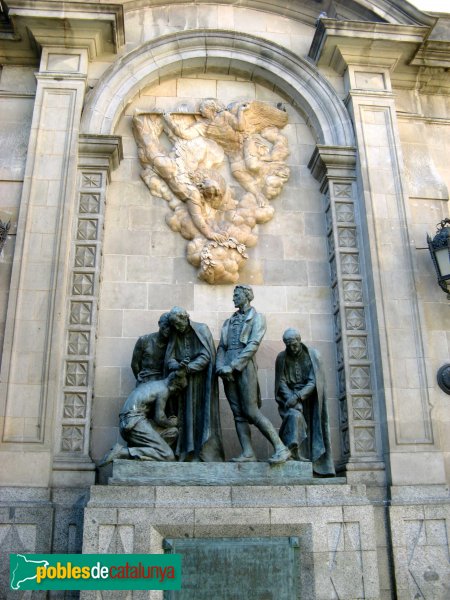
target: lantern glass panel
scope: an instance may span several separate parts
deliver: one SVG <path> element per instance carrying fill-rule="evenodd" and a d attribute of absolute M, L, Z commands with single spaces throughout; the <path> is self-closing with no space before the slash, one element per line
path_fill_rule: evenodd
<path fill-rule="evenodd" d="M 444 247 L 436 251 L 435 254 L 441 277 L 444 278 L 450 277 L 450 252 L 448 247 Z"/>

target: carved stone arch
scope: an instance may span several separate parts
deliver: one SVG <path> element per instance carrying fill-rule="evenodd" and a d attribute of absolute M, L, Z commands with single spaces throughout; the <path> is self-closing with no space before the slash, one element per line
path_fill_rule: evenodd
<path fill-rule="evenodd" d="M 166 77 L 172 76 L 192 68 L 201 69 L 239 70 L 245 72 L 254 80 L 261 80 L 272 85 L 290 98 L 294 106 L 300 110 L 311 127 L 319 144 L 333 146 L 353 146 L 354 138 L 350 117 L 343 104 L 333 88 L 311 63 L 272 42 L 242 33 L 214 30 L 196 30 L 171 34 L 145 44 L 121 58 L 104 74 L 86 102 L 81 125 L 81 133 L 107 135 L 112 133 L 124 109 L 142 88 Z"/>

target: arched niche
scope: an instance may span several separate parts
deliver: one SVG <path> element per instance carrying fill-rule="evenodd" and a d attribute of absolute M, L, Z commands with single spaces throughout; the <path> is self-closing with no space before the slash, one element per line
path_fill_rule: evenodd
<path fill-rule="evenodd" d="M 330 384 L 338 376 L 332 387 L 339 390 L 339 398 L 334 394 L 334 447 L 342 465 L 353 455 L 354 444 L 349 433 L 346 387 L 354 371 L 356 385 L 366 386 L 366 365 L 351 366 L 342 341 L 342 331 L 347 330 L 355 322 L 366 345 L 368 334 L 359 312 L 348 312 L 340 303 L 339 298 L 344 297 L 346 278 L 354 285 L 361 305 L 364 285 L 358 253 L 359 224 L 355 220 L 353 205 L 357 203 L 354 137 L 350 116 L 335 90 L 310 62 L 271 42 L 250 35 L 227 31 L 201 30 L 170 34 L 145 44 L 119 59 L 103 76 L 86 101 L 80 131 L 94 140 L 120 134 L 123 120 L 128 118 L 141 93 L 150 87 L 179 77 L 212 72 L 231 75 L 269 87 L 301 115 L 310 130 L 316 150 L 308 165 L 310 172 L 319 182 L 315 188 L 325 202 L 318 201 L 316 208 L 322 211 L 322 219 L 327 221 L 326 232 L 321 233 L 324 253 L 323 260 L 332 277 L 321 284 L 324 294 L 333 299 L 322 320 L 327 321 L 325 338 L 311 336 L 309 342 L 325 343 L 328 353 L 327 360 Z M 109 340 L 114 364 L 104 361 L 106 342 L 98 337 L 103 354 L 98 355 L 97 367 L 124 369 L 136 337 L 144 332 L 145 308 L 134 331 L 131 327 L 120 331 L 121 352 L 117 352 L 117 340 Z M 338 220 L 345 218 L 352 245 L 349 251 L 338 253 L 343 265 L 336 263 L 334 248 L 341 244 L 339 236 L 344 234 Z M 126 277 L 122 283 L 113 283 L 115 297 L 121 298 L 116 310 L 124 309 L 129 282 Z M 109 198 L 109 212 L 120 211 L 127 203 L 123 194 L 116 186 L 116 191 Z M 134 157 L 130 161 L 130 173 L 126 172 L 125 180 L 136 186 L 143 186 L 138 180 L 137 162 Z M 219 302 L 222 311 L 233 310 L 210 288 L 206 293 L 206 306 Z M 270 362 L 280 349 L 282 329 L 280 323 L 279 331 L 271 336 Z M 107 405 L 107 395 L 96 384 L 96 401 Z M 116 232 L 117 246 L 130 237 L 130 231 Z M 110 247 L 109 238 L 107 242 L 104 257 L 121 254 Z M 188 308 L 195 320 L 209 320 L 197 310 Z M 370 449 L 371 458 L 381 450 L 381 445 Z M 125 168 L 115 183 L 120 187 Z M 151 307 L 153 311 L 167 309 L 161 305 Z M 92 449 L 99 456 L 106 447 Z M 369 435 L 378 436 L 373 426 Z M 138 235 L 133 235 L 133 244 L 137 243 Z M 117 220 L 117 228 L 122 227 L 122 220 Z M 112 429 L 108 441 L 114 441 Z M 276 299 L 272 298 L 272 306 L 276 306 Z M 217 321 L 215 316 L 208 325 Z"/>
<path fill-rule="evenodd" d="M 312 64 L 271 42 L 248 35 L 225 31 L 210 30 L 206 31 L 186 31 L 165 36 L 144 45 L 124 56 L 105 72 L 86 102 L 81 125 L 81 133 L 111 135 L 123 111 L 141 89 L 163 79 L 191 69 L 207 69 L 244 72 L 251 79 L 265 81 L 291 99 L 292 104 L 300 110 L 313 130 L 318 144 L 330 146 L 353 146 L 354 139 L 350 117 L 334 89 Z"/>

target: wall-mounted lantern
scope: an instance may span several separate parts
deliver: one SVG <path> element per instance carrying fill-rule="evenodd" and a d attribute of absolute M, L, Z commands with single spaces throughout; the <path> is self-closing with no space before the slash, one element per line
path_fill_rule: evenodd
<path fill-rule="evenodd" d="M 12 222 L 8 221 L 7 224 L 0 220 L 0 256 L 1 254 L 4 246 L 6 242 L 11 223 Z"/>
<path fill-rule="evenodd" d="M 450 364 L 445 364 L 438 370 L 437 377 L 438 385 L 445 393 L 450 395 Z"/>
<path fill-rule="evenodd" d="M 450 293 L 450 289 L 449 285 L 450 279 L 450 219 L 446 218 L 437 225 L 437 232 L 433 240 L 428 234 L 427 237 L 428 246 L 438 277 L 438 283 L 442 290 L 448 294 Z"/>

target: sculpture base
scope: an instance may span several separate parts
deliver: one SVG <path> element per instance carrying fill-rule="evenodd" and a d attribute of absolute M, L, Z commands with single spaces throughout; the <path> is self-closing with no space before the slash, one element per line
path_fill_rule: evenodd
<path fill-rule="evenodd" d="M 183 556 L 183 589 L 179 592 L 164 592 L 166 599 L 197 600 L 240 598 L 254 600 L 263 598 L 328 600 L 332 598 L 381 600 L 378 572 L 387 577 L 387 554 L 383 554 L 384 547 L 377 548 L 377 533 L 385 515 L 370 504 L 365 485 L 348 485 L 343 478 L 305 479 L 298 485 L 225 485 L 222 479 L 214 486 L 208 479 L 206 485 L 160 485 L 162 475 L 168 480 L 177 472 L 193 472 L 224 478 L 232 472 L 253 481 L 254 470 L 264 472 L 266 477 L 287 476 L 287 472 L 302 469 L 305 465 L 293 463 L 272 467 L 265 463 L 232 464 L 144 463 L 131 461 L 125 466 L 122 461 L 113 465 L 116 477 L 119 468 L 145 470 L 147 478 L 152 471 L 156 478 L 151 485 L 96 485 L 91 487 L 89 503 L 85 510 L 83 538 L 83 553 L 88 554 L 159 554 L 169 551 Z M 81 591 L 80 600 L 98 600 L 98 591 Z M 123 596 L 134 600 L 149 597 L 149 593 L 134 592 Z M 157 591 L 152 598 L 162 598 L 163 594 Z"/>
<path fill-rule="evenodd" d="M 289 461 L 279 465 L 271 465 L 266 462 L 230 463 L 197 463 L 158 462 L 134 460 L 114 460 L 112 474 L 108 481 L 108 485 L 117 485 L 196 486 L 257 485 L 261 486 L 280 485 L 310 484 L 324 479 L 313 479 L 312 464 L 307 462 Z M 337 483 L 336 478 L 329 478 L 330 482 Z"/>

